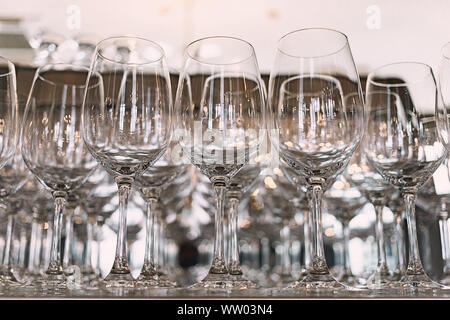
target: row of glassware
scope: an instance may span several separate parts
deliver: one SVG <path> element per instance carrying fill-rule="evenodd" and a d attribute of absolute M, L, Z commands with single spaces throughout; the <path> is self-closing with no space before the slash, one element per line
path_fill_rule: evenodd
<path fill-rule="evenodd" d="M 172 99 L 170 76 L 163 49 L 153 41 L 131 37 L 108 38 L 98 43 L 89 68 L 64 64 L 47 64 L 37 69 L 26 104 L 17 100 L 14 65 L 4 59 L 6 70 L 0 77 L 2 114 L 0 164 L 4 167 L 2 199 L 24 199 L 26 192 L 38 198 L 37 186 L 29 178 L 26 168 L 51 192 L 55 204 L 50 259 L 46 274 L 22 286 L 45 290 L 65 290 L 73 285 L 62 266 L 61 249 L 62 217 L 72 198 L 79 198 L 88 216 L 112 207 L 111 181 L 117 184 L 119 213 L 115 257 L 110 273 L 98 283 L 98 287 L 106 290 L 170 286 L 155 262 L 155 241 L 157 234 L 157 206 L 163 193 L 175 198 L 189 188 L 188 167 L 191 163 L 210 180 L 215 196 L 215 230 L 212 262 L 207 277 L 188 288 L 214 290 L 252 289 L 257 285 L 244 277 L 240 266 L 237 234 L 239 202 L 255 195 L 255 183 L 270 170 L 281 180 L 263 179 L 269 189 L 282 184 L 295 186 L 296 193 L 289 201 L 297 208 L 309 208 L 309 214 L 305 215 L 305 272 L 299 280 L 287 285 L 287 291 L 351 292 L 365 289 L 342 284 L 330 274 L 325 258 L 322 234 L 322 200 L 324 192 L 330 188 L 328 204 L 337 208 L 334 214 L 350 219 L 367 199 L 376 209 L 375 231 L 378 242 L 378 266 L 365 285 L 372 290 L 444 292 L 446 287 L 430 280 L 422 268 L 416 231 L 415 206 L 416 193 L 434 174 L 434 194 L 445 200 L 449 191 L 438 174 L 447 155 L 450 134 L 445 99 L 450 65 L 445 50 L 439 86 L 430 66 L 416 62 L 395 63 L 376 68 L 366 79 L 365 99 L 347 37 L 339 31 L 321 28 L 297 30 L 282 37 L 278 43 L 267 92 L 259 71 L 253 47 L 244 40 L 223 36 L 200 39 L 186 46 L 184 67 L 179 76 L 176 94 Z M 387 267 L 383 236 L 382 211 L 395 191 L 404 199 L 408 231 L 409 257 L 408 266 L 400 279 L 393 279 Z M 138 279 L 132 278 L 127 259 L 127 207 L 130 193 L 136 184 L 147 204 L 146 236 L 144 264 Z M 272 210 L 282 216 L 291 214 L 285 206 L 286 199 L 267 195 Z M 230 209 L 226 232 L 224 232 L 224 215 L 226 204 Z M 4 201 L 7 212 L 14 212 L 12 205 L 18 201 Z M 7 273 L 3 275 L 4 286 L 13 285 Z M 224 233 L 228 239 L 226 259 Z"/>

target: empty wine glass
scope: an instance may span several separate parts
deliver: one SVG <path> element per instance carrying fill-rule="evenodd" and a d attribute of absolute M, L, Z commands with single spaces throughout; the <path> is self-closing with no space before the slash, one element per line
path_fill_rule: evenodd
<path fill-rule="evenodd" d="M 366 284 L 368 288 L 380 290 L 389 288 L 391 283 L 392 279 L 387 263 L 384 235 L 383 210 L 394 193 L 394 187 L 378 173 L 368 164 L 364 154 L 359 151 L 359 149 L 353 156 L 345 173 L 346 177 L 354 184 L 355 184 L 373 206 L 375 210 L 375 236 L 377 244 L 377 268 L 369 277 Z M 368 136 L 373 133 L 367 132 Z M 364 143 L 369 140 L 363 140 Z"/>
<path fill-rule="evenodd" d="M 415 204 L 416 194 L 419 188 L 428 180 L 444 159 L 447 152 L 438 137 L 435 114 L 435 109 L 442 99 L 437 87 L 432 69 L 426 64 L 411 62 L 401 62 L 387 65 L 378 68 L 369 74 L 366 93 L 367 97 L 367 133 L 361 148 L 371 166 L 393 185 L 399 189 L 405 201 L 408 227 L 409 251 L 409 260 L 406 272 L 398 284 L 400 288 L 416 290 L 437 288 L 441 286 L 434 282 L 425 274 L 420 257 L 416 229 Z"/>
<path fill-rule="evenodd" d="M 19 131 L 19 119 L 16 86 L 15 66 L 9 61 L 2 57 L 0 57 L 0 168 L 4 166 L 13 156 L 15 152 L 17 143 L 17 139 Z"/>
<path fill-rule="evenodd" d="M 52 236 L 51 253 L 51 258 L 45 277 L 39 284 L 46 287 L 66 288 L 67 283 L 62 269 L 60 255 L 60 247 L 62 223 L 62 216 L 68 193 L 82 185 L 89 175 L 97 166 L 96 162 L 87 151 L 83 142 L 81 126 L 81 116 L 83 97 L 88 69 L 65 64 L 50 64 L 42 67 L 37 70 L 29 96 L 22 125 L 22 142 L 21 149 L 23 158 L 26 164 L 35 177 L 51 191 L 55 202 L 55 211 Z M 98 82 L 90 85 L 99 86 Z"/>
<path fill-rule="evenodd" d="M 360 284 L 360 280 L 353 275 L 350 264 L 349 253 L 350 231 L 349 223 L 357 214 L 367 201 L 363 194 L 342 175 L 341 175 L 326 192 L 324 196 L 326 201 L 326 205 L 328 212 L 335 216 L 342 224 L 343 228 L 343 240 L 344 244 L 343 265 L 343 269 L 339 279 L 340 282 L 350 286 L 357 286 Z"/>
<path fill-rule="evenodd" d="M 265 128 L 265 112 L 264 97 L 258 65 L 253 47 L 247 42 L 236 38 L 226 37 L 211 37 L 195 41 L 188 45 L 185 51 L 184 69 L 181 73 L 175 103 L 178 120 L 177 135 L 185 155 L 199 170 L 209 178 L 214 186 L 216 206 L 214 251 L 212 264 L 208 274 L 201 282 L 192 288 L 223 289 L 231 284 L 224 254 L 224 245 L 223 230 L 225 193 L 230 180 L 258 151 L 264 137 L 260 130 Z"/>
<path fill-rule="evenodd" d="M 140 274 L 137 280 L 137 285 L 144 288 L 157 287 L 164 287 L 172 284 L 162 280 L 159 275 L 159 270 L 157 270 L 156 255 L 156 229 L 158 224 L 156 222 L 156 210 L 162 192 L 165 188 L 179 177 L 183 173 L 187 170 L 188 165 L 179 153 L 180 151 L 177 142 L 172 142 L 164 154 L 153 166 L 149 168 L 141 175 L 137 179 L 137 183 L 139 190 L 147 205 L 146 232 L 144 263 Z"/>
<path fill-rule="evenodd" d="M 116 37 L 103 40 L 97 45 L 90 70 L 83 107 L 83 136 L 88 149 L 115 180 L 119 191 L 119 224 L 116 251 L 113 267 L 101 284 L 107 288 L 117 288 L 134 287 L 135 283 L 129 268 L 127 258 L 127 238 L 126 227 L 128 198 L 135 179 L 154 163 L 166 150 L 170 142 L 172 130 L 171 118 L 172 102 L 169 74 L 164 51 L 158 44 L 145 39 L 130 37 Z"/>
<path fill-rule="evenodd" d="M 273 128 L 277 130 L 278 137 L 271 135 L 272 142 L 278 151 L 280 156 L 306 183 L 311 196 L 312 254 L 310 267 L 306 277 L 290 286 L 291 289 L 336 289 L 345 288 L 330 275 L 325 258 L 322 235 L 322 195 L 325 190 L 345 168 L 358 145 L 363 133 L 363 103 L 360 83 L 347 38 L 343 33 L 334 30 L 317 28 L 311 28 L 292 32 L 279 39 L 276 55 L 269 82 L 269 104 L 273 117 Z"/>
<path fill-rule="evenodd" d="M 442 47 L 441 54 L 441 61 L 439 71 L 439 90 L 442 95 L 442 100 L 440 99 L 436 102 L 435 108 L 439 137 L 446 148 L 450 153 L 450 42 Z"/>

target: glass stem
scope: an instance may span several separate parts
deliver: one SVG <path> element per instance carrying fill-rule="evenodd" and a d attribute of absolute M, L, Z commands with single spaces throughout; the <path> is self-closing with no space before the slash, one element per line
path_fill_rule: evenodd
<path fill-rule="evenodd" d="M 144 264 L 141 273 L 148 275 L 154 275 L 156 271 L 155 268 L 155 255 L 154 257 L 155 252 L 154 248 L 155 240 L 155 210 L 158 200 L 159 199 L 151 197 L 146 199 L 147 205 L 146 230 L 145 254 L 144 255 Z"/>
<path fill-rule="evenodd" d="M 381 205 L 375 205 L 376 217 L 375 226 L 375 230 L 377 245 L 377 257 L 378 259 L 377 264 L 377 268 L 378 272 L 384 275 L 389 274 L 389 270 L 387 266 L 386 259 L 385 243 L 384 242 L 383 209 L 384 207 Z"/>
<path fill-rule="evenodd" d="M 403 196 L 405 201 L 406 209 L 406 213 L 408 228 L 409 250 L 409 258 L 408 265 L 406 273 L 409 275 L 419 275 L 424 274 L 424 270 L 421 262 L 418 243 L 417 234 L 416 224 L 415 207 L 415 199 L 416 197 L 414 193 L 405 193 Z"/>
<path fill-rule="evenodd" d="M 33 217 L 31 228 L 30 242 L 29 249 L 29 254 L 27 266 L 27 270 L 30 274 L 34 274 L 35 271 L 34 266 L 36 252 L 37 242 L 37 232 L 38 224 L 35 218 Z"/>
<path fill-rule="evenodd" d="M 448 224 L 447 220 L 448 216 L 446 203 L 442 201 L 441 206 L 441 213 L 439 217 L 439 223 L 441 243 L 442 253 L 443 258 L 444 262 L 443 275 L 450 274 L 450 244 Z"/>
<path fill-rule="evenodd" d="M 97 248 L 96 267 L 96 272 L 99 278 L 100 277 L 101 279 L 102 275 L 102 271 L 101 273 L 102 268 L 102 264 L 101 255 L 102 255 L 101 248 L 101 235 L 102 229 L 101 231 L 102 226 L 98 224 L 100 223 L 97 220 L 96 229 L 96 240 Z"/>
<path fill-rule="evenodd" d="M 344 252 L 343 257 L 344 275 L 348 276 L 352 276 L 352 273 L 350 265 L 349 249 L 350 235 L 349 221 L 347 220 L 343 220 L 342 222 L 343 228 Z"/>
<path fill-rule="evenodd" d="M 311 262 L 310 273 L 315 274 L 322 275 L 329 274 L 329 272 L 325 258 L 324 252 L 324 248 L 322 232 L 322 201 L 323 191 L 321 185 L 312 185 L 310 189 L 311 191 L 312 212 L 311 217 L 311 224 L 312 228 L 311 237 L 312 242 L 311 255 Z"/>
<path fill-rule="evenodd" d="M 14 215 L 9 214 L 7 218 L 6 239 L 4 252 L 3 257 L 3 266 L 4 270 L 3 271 L 4 273 L 11 268 L 12 263 L 11 254 L 12 250 L 13 234 L 15 219 Z"/>
<path fill-rule="evenodd" d="M 66 235 L 64 247 L 63 264 L 63 269 L 65 269 L 72 263 L 71 260 L 72 257 L 71 252 L 73 233 L 73 219 L 72 221 L 74 211 L 71 207 L 68 211 L 66 208 L 66 223 L 65 225 Z"/>
<path fill-rule="evenodd" d="M 34 274 L 39 274 L 41 271 L 41 260 L 43 253 L 42 239 L 43 227 L 42 222 L 38 222 L 37 226 L 36 235 L 36 246 L 34 252 L 34 260 L 32 261 Z"/>
<path fill-rule="evenodd" d="M 161 213 L 158 214 L 158 218 L 159 224 L 158 222 L 159 234 L 158 241 L 159 253 L 159 257 L 158 270 L 160 275 L 164 275 L 165 259 L 165 229 L 164 222 L 162 219 Z"/>
<path fill-rule="evenodd" d="M 402 222 L 402 213 L 401 211 L 395 214 L 395 233 L 396 239 L 397 253 L 396 257 L 397 261 L 397 272 L 404 273 L 405 269 L 405 263 L 404 242 L 404 236 Z"/>
<path fill-rule="evenodd" d="M 160 272 L 160 249 L 161 251 L 160 242 L 160 233 L 161 231 L 158 211 L 157 211 L 153 214 L 155 214 L 154 235 L 154 244 L 153 242 L 154 250 L 154 263 L 155 271 L 159 276 Z"/>
<path fill-rule="evenodd" d="M 231 234 L 229 235 L 231 240 L 230 247 L 230 251 L 231 251 L 229 263 L 229 270 L 230 274 L 235 275 L 242 275 L 242 272 L 239 260 L 238 232 L 238 214 L 239 198 L 233 197 L 229 197 L 230 204 L 230 208 L 229 215 Z"/>
<path fill-rule="evenodd" d="M 311 240 L 310 235 L 311 227 L 312 227 L 310 223 L 311 221 L 310 216 L 309 218 L 310 212 L 308 211 L 303 213 L 304 219 L 303 232 L 304 230 L 304 267 L 307 271 L 310 268 L 311 264 Z"/>
<path fill-rule="evenodd" d="M 87 238 L 86 250 L 85 259 L 84 272 L 89 274 L 90 273 L 95 273 L 95 272 L 92 266 L 92 250 L 94 239 L 93 235 L 94 235 L 95 218 L 91 217 L 88 217 L 86 226 Z"/>
<path fill-rule="evenodd" d="M 290 229 L 289 225 L 287 221 L 283 221 L 283 226 L 280 231 L 280 236 L 282 244 L 281 268 L 281 273 L 284 275 L 290 275 L 292 270 L 290 255 Z"/>
<path fill-rule="evenodd" d="M 116 250 L 115 257 L 111 273 L 116 274 L 129 274 L 130 272 L 127 259 L 127 214 L 128 200 L 131 189 L 132 184 L 132 180 L 126 179 L 116 179 L 119 193 L 119 228 L 117 238 Z"/>
<path fill-rule="evenodd" d="M 267 237 L 263 237 L 261 240 L 261 269 L 266 272 L 267 271 L 270 269 L 270 242 L 268 238 Z"/>
<path fill-rule="evenodd" d="M 226 264 L 224 257 L 224 242 L 223 231 L 224 209 L 224 205 L 226 189 L 226 186 L 224 182 L 214 182 L 215 201 L 216 205 L 215 220 L 215 230 L 214 247 L 212 264 L 209 271 L 210 274 L 227 274 L 228 272 Z"/>
<path fill-rule="evenodd" d="M 67 193 L 63 192 L 54 192 L 53 195 L 55 203 L 55 210 L 53 226 L 52 239 L 50 254 L 50 260 L 48 268 L 46 272 L 49 275 L 59 275 L 63 273 L 61 262 L 61 240 L 62 224 L 62 220 L 65 203 L 66 203 Z"/>

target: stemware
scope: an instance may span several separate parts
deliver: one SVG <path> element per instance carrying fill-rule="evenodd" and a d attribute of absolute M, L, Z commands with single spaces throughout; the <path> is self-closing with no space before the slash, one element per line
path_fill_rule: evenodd
<path fill-rule="evenodd" d="M 383 215 L 383 210 L 394 193 L 394 187 L 378 173 L 371 168 L 368 164 L 364 154 L 357 150 L 351 160 L 345 174 L 350 181 L 356 185 L 365 196 L 375 209 L 375 234 L 377 245 L 377 268 L 369 277 L 366 284 L 369 289 L 384 289 L 389 288 L 392 278 L 387 265 L 384 234 Z M 373 134 L 370 132 L 366 132 L 367 135 Z M 368 141 L 363 139 L 363 143 Z"/>
<path fill-rule="evenodd" d="M 103 40 L 97 45 L 91 66 L 83 106 L 83 137 L 88 149 L 114 179 L 117 183 L 119 195 L 119 225 L 114 263 L 110 272 L 102 282 L 104 288 L 128 288 L 136 286 L 127 262 L 127 238 L 126 227 L 128 198 L 135 179 L 160 158 L 169 145 L 172 131 L 172 103 L 170 81 L 164 50 L 157 44 L 147 39 L 131 37 L 116 37 Z M 98 82 L 98 86 L 91 85 Z"/>
<path fill-rule="evenodd" d="M 342 175 L 341 175 L 327 191 L 324 195 L 326 202 L 325 204 L 328 210 L 328 212 L 335 216 L 341 223 L 343 227 L 343 241 L 344 245 L 343 264 L 343 269 L 338 281 L 342 283 L 351 286 L 356 286 L 360 284 L 360 280 L 353 275 L 350 265 L 349 253 L 350 231 L 349 223 L 357 214 L 359 210 L 363 207 L 367 200 L 357 188 L 353 185 Z"/>
<path fill-rule="evenodd" d="M 442 99 L 437 87 L 432 69 L 428 65 L 414 62 L 399 62 L 379 67 L 368 75 L 366 96 L 367 130 L 362 148 L 370 166 L 373 168 L 400 191 L 405 201 L 408 228 L 409 256 L 408 266 L 405 274 L 395 287 L 414 290 L 440 288 L 438 284 L 434 282 L 425 274 L 420 257 L 416 229 L 415 201 L 417 192 L 431 176 L 439 166 L 446 156 L 446 150 L 439 140 L 436 123 L 435 109 Z"/>
<path fill-rule="evenodd" d="M 180 75 L 175 104 L 178 120 L 177 135 L 185 155 L 199 170 L 209 178 L 214 187 L 216 208 L 215 221 L 215 236 L 213 260 L 208 275 L 199 283 L 192 288 L 217 289 L 224 289 L 231 283 L 224 255 L 224 239 L 223 235 L 224 205 L 226 190 L 229 181 L 258 151 L 264 137 L 260 130 L 265 128 L 265 102 L 259 70 L 254 50 L 248 42 L 235 38 L 218 36 L 201 39 L 190 43 L 186 48 L 184 67 Z"/>
<path fill-rule="evenodd" d="M 16 148 L 19 129 L 19 118 L 18 109 L 19 107 L 17 102 L 15 66 L 8 60 L 0 56 L 0 168 L 4 166 L 14 155 Z"/>
<path fill-rule="evenodd" d="M 141 175 L 136 180 L 139 190 L 147 205 L 146 232 L 144 263 L 140 274 L 137 280 L 138 287 L 160 287 L 171 286 L 170 282 L 162 280 L 157 269 L 157 263 L 155 263 L 157 246 L 156 243 L 161 244 L 157 239 L 157 227 L 162 224 L 156 223 L 159 218 L 156 213 L 156 209 L 162 192 L 168 185 L 177 179 L 180 175 L 186 171 L 188 164 L 184 160 L 179 153 L 179 145 L 173 141 L 164 154 L 153 166 L 149 168 Z"/>
<path fill-rule="evenodd" d="M 273 118 L 272 128 L 276 130 L 279 136 L 271 135 L 271 140 L 278 151 L 280 156 L 306 183 L 311 196 L 311 217 L 312 233 L 311 264 L 305 278 L 291 285 L 291 289 L 339 289 L 345 287 L 333 278 L 328 269 L 324 254 L 321 219 L 322 215 L 322 195 L 324 191 L 346 167 L 363 134 L 363 106 L 362 93 L 358 73 L 355 66 L 347 38 L 343 33 L 330 29 L 313 28 L 294 31 L 282 37 L 278 43 L 275 60 L 269 80 L 269 103 Z"/>
<path fill-rule="evenodd" d="M 437 120 L 437 124 L 439 137 L 441 141 L 448 151 L 450 152 L 450 42 L 442 47 L 441 54 L 441 61 L 439 71 L 439 90 L 442 95 L 442 99 L 438 100 L 435 106 L 435 112 Z"/>
<path fill-rule="evenodd" d="M 81 107 L 88 69 L 65 64 L 49 64 L 37 69 L 29 96 L 23 121 L 21 134 L 22 140 L 21 149 L 24 162 L 37 179 L 51 191 L 55 204 L 55 210 L 52 236 L 50 261 L 45 276 L 38 284 L 44 287 L 67 288 L 67 282 L 61 266 L 60 255 L 62 217 L 68 194 L 82 184 L 98 165 L 87 151 L 83 142 L 80 122 L 81 114 Z M 98 83 L 90 85 L 98 86 Z"/>

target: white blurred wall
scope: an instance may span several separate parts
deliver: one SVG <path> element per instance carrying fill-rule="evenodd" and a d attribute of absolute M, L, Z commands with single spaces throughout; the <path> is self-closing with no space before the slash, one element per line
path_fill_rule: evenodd
<path fill-rule="evenodd" d="M 184 45 L 200 37 L 219 34 L 241 37 L 251 42 L 255 47 L 262 72 L 268 72 L 270 68 L 277 39 L 287 32 L 301 28 L 318 26 L 338 29 L 347 34 L 360 72 L 364 73 L 381 64 L 401 60 L 416 60 L 428 63 L 434 67 L 438 66 L 441 47 L 450 40 L 450 1 L 444 0 L 308 0 L 154 0 L 1 0 L 0 16 L 16 16 L 25 17 L 45 26 L 50 30 L 68 35 L 80 32 L 91 32 L 103 37 L 114 35 L 132 34 L 155 40 L 164 46 L 169 57 L 169 63 L 174 67 L 179 67 Z"/>

